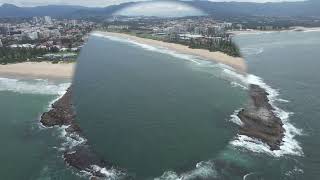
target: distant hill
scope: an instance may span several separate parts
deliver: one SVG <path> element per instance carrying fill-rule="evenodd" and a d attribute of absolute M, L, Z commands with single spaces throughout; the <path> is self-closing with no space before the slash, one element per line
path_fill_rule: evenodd
<path fill-rule="evenodd" d="M 211 15 L 221 16 L 232 15 L 239 15 L 262 16 L 289 16 L 294 17 L 292 16 L 309 17 L 313 16 L 316 17 L 320 17 L 320 0 L 308 0 L 310 1 L 290 2 L 266 3 L 259 3 L 237 2 L 221 2 L 199 1 L 193 1 L 188 3 L 200 9 L 201 9 Z"/>
<path fill-rule="evenodd" d="M 80 6 L 75 6 L 55 5 L 42 6 L 32 7 L 20 7 L 10 4 L 3 4 L 0 8 L 0 17 L 22 17 L 43 16 L 53 16 L 57 17 L 59 16 L 64 17 L 62 16 L 67 16 L 77 11 L 89 9 L 89 8 Z M 90 8 L 93 12 L 96 8 Z"/>
<path fill-rule="evenodd" d="M 250 16 L 277 16 L 300 17 L 320 17 L 320 0 L 312 0 L 300 2 L 290 2 L 268 3 L 259 3 L 237 2 L 213 2 L 207 1 L 195 0 L 193 1 L 183 1 L 186 3 L 202 10 L 207 13 L 218 17 L 237 16 L 243 15 Z M 76 17 L 99 16 L 107 16 L 111 15 L 120 9 L 140 2 L 132 2 L 130 3 L 125 3 L 118 5 L 109 6 L 104 8 L 92 8 L 77 6 L 51 5 L 46 6 L 30 7 L 18 7 L 14 5 L 8 4 L 3 4 L 0 8 L 0 17 L 20 17 L 43 16 L 47 15 L 57 17 Z"/>

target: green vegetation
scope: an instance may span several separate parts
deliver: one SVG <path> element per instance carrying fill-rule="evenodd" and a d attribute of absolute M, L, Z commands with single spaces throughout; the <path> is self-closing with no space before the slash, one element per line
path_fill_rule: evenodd
<path fill-rule="evenodd" d="M 207 39 L 199 38 L 201 39 L 197 39 L 183 40 L 184 41 L 178 40 L 171 40 L 171 42 L 186 45 L 193 49 L 206 49 L 212 52 L 214 52 L 219 51 L 231 56 L 236 57 L 241 57 L 241 55 L 240 51 L 238 47 L 231 39 L 227 40 L 221 39 L 216 40 L 212 39 Z"/>
<path fill-rule="evenodd" d="M 0 63 L 2 64 L 15 63 L 27 61 L 42 61 L 38 59 L 38 57 L 50 52 L 49 50 L 33 48 L 15 48 L 1 47 L 0 50 Z"/>
<path fill-rule="evenodd" d="M 37 62 L 46 61 L 50 59 L 45 59 L 44 60 L 43 55 L 50 53 L 57 54 L 63 54 L 62 52 L 58 52 L 60 51 L 56 48 L 51 48 L 50 50 L 46 49 L 32 48 L 17 48 L 1 47 L 0 50 L 0 64 L 6 64 L 23 62 L 28 61 L 32 61 Z M 60 61 L 59 59 L 55 59 L 51 61 L 54 63 L 56 63 Z M 67 59 L 69 60 L 64 60 L 67 61 L 74 61 L 74 59 Z"/>
<path fill-rule="evenodd" d="M 156 40 L 173 43 L 180 44 L 187 46 L 193 49 L 206 49 L 212 52 L 214 52 L 219 51 L 231 56 L 236 57 L 241 57 L 241 55 L 240 51 L 238 47 L 231 39 L 231 38 L 226 39 L 222 37 L 218 39 L 198 38 L 185 39 L 181 39 L 177 34 L 173 33 L 169 35 L 162 36 L 154 35 L 149 32 L 138 31 L 122 30 L 120 31 L 115 31 L 117 32 L 144 38 Z"/>
<path fill-rule="evenodd" d="M 167 35 L 160 36 L 151 34 L 151 32 L 132 30 L 116 30 L 118 31 L 113 31 L 115 32 L 122 33 L 139 37 L 161 41 L 173 43 L 180 44 L 187 46 L 193 49 L 206 49 L 212 52 L 220 51 L 230 56 L 237 57 L 241 57 L 240 49 L 239 48 L 231 39 L 232 38 L 222 38 L 222 37 L 217 39 L 211 38 L 213 39 L 207 38 L 200 38 L 182 39 L 177 35 L 179 34 L 174 33 Z"/>

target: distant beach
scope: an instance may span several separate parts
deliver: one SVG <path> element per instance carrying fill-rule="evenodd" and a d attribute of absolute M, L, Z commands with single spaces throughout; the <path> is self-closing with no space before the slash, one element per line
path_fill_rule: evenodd
<path fill-rule="evenodd" d="M 301 32 L 318 32 L 320 31 L 320 27 L 309 27 L 295 26 L 297 27 L 292 27 L 288 29 L 281 30 L 264 30 L 248 29 L 239 31 L 228 31 L 228 33 L 230 33 L 234 35 L 240 35 L 255 34 L 259 34 L 281 32 L 290 32 L 294 31 Z"/>
<path fill-rule="evenodd" d="M 72 78 L 74 70 L 75 63 L 63 63 L 53 64 L 49 62 L 25 62 L 21 63 L 3 65 L 0 65 L 0 75 L 3 76 L 21 76 L 39 78 L 68 78 L 66 79 Z"/>
<path fill-rule="evenodd" d="M 153 46 L 161 47 L 169 49 L 175 51 L 179 53 L 188 54 L 192 55 L 197 56 L 206 60 L 208 60 L 220 63 L 225 64 L 234 68 L 238 71 L 242 73 L 246 72 L 247 69 L 246 64 L 243 58 L 230 56 L 221 52 L 211 52 L 207 50 L 203 49 L 193 49 L 188 47 L 188 46 L 172 43 L 143 38 L 121 33 L 107 32 L 103 32 L 97 31 L 93 33 L 96 33 L 101 34 L 107 36 L 119 37 L 121 38 L 128 39 L 134 41 L 138 43 L 145 44 Z"/>

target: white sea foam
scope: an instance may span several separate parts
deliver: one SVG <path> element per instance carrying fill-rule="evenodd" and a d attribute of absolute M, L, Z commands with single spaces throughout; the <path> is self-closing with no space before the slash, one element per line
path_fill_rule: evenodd
<path fill-rule="evenodd" d="M 91 165 L 91 167 L 95 172 L 99 172 L 105 176 L 104 179 L 111 180 L 115 180 L 119 178 L 119 175 L 120 177 L 122 173 L 116 170 L 117 169 L 110 168 L 112 169 L 106 169 L 104 166 L 103 168 L 97 165 Z"/>
<path fill-rule="evenodd" d="M 243 176 L 243 180 L 246 180 L 247 176 L 248 178 L 249 176 L 255 174 L 253 173 L 249 173 Z"/>
<path fill-rule="evenodd" d="M 171 171 L 166 171 L 161 177 L 155 178 L 153 179 L 156 180 L 186 180 L 201 179 L 205 179 L 216 178 L 218 175 L 213 162 L 209 161 L 201 162 L 199 162 L 193 170 L 180 174 L 180 175 L 175 172 Z"/>
<path fill-rule="evenodd" d="M 246 90 L 248 89 L 248 87 L 244 85 L 239 83 L 240 82 L 233 82 L 235 81 L 231 82 L 231 86 L 234 87 L 239 87 Z"/>
<path fill-rule="evenodd" d="M 85 144 L 87 141 L 86 139 L 82 137 L 78 134 L 74 132 L 73 133 L 69 133 L 65 130 L 71 126 L 64 126 L 66 125 L 59 127 L 60 135 L 61 138 L 64 138 L 65 142 L 62 145 L 63 149 L 72 149 L 74 147 Z"/>
<path fill-rule="evenodd" d="M 230 121 L 240 126 L 244 125 L 243 124 L 243 123 L 239 117 L 237 116 L 238 114 L 241 109 L 240 110 L 236 110 L 230 117 Z"/>
<path fill-rule="evenodd" d="M 9 91 L 24 94 L 36 94 L 55 95 L 59 95 L 64 94 L 65 90 L 70 86 L 70 83 L 63 83 L 57 84 L 51 83 L 47 80 L 40 79 L 27 81 L 28 80 L 22 80 L 6 78 L 0 78 L 0 91 Z"/>
<path fill-rule="evenodd" d="M 247 56 L 254 55 L 258 55 L 264 52 L 264 48 L 260 47 L 248 47 L 244 48 L 241 48 L 241 53 L 245 54 Z"/>
<path fill-rule="evenodd" d="M 289 100 L 278 98 L 280 99 L 276 99 L 276 101 L 284 103 L 289 103 L 290 101 Z"/>

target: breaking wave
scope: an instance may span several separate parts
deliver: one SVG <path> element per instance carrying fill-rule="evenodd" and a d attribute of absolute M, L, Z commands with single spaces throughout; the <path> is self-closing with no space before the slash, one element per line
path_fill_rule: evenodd
<path fill-rule="evenodd" d="M 218 177 L 218 174 L 215 168 L 214 162 L 210 161 L 203 162 L 205 161 L 197 163 L 195 169 L 192 170 L 181 174 L 180 175 L 173 171 L 167 171 L 160 177 L 154 178 L 154 180 L 184 180 L 203 179 L 213 179 Z"/>
<path fill-rule="evenodd" d="M 65 91 L 70 85 L 70 83 L 65 83 L 55 84 L 43 79 L 29 80 L 22 80 L 6 78 L 0 78 L 0 91 L 9 91 L 24 94 L 34 94 L 55 95 L 63 95 Z"/>

